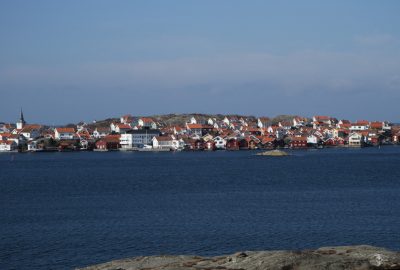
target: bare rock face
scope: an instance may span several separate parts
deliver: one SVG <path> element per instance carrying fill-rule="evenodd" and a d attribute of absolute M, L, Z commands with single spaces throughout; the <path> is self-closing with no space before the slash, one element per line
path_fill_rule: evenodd
<path fill-rule="evenodd" d="M 281 156 L 288 156 L 289 154 L 287 152 L 279 150 L 269 150 L 271 151 L 260 152 L 262 153 L 258 153 L 255 155 L 264 156 L 272 156 L 276 157 Z"/>
<path fill-rule="evenodd" d="M 360 270 L 365 270 L 372 269 L 377 270 L 396 269 L 400 270 L 400 253 L 391 251 L 381 248 L 369 246 L 345 246 L 341 247 L 326 247 L 315 250 L 295 251 L 257 251 L 239 252 L 231 255 L 212 257 L 186 256 L 156 256 L 140 257 L 113 261 L 106 263 L 88 267 L 81 269 L 90 270 L 198 270 L 260 270 L 264 269 L 277 270 L 345 270 L 349 269 Z"/>

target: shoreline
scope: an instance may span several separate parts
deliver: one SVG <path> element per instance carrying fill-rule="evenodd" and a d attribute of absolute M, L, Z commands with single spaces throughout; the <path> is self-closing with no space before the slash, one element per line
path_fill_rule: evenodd
<path fill-rule="evenodd" d="M 276 151 L 298 151 L 313 150 L 336 149 L 376 149 L 392 147 L 396 147 L 400 146 L 400 145 L 396 144 L 386 144 L 388 145 L 370 146 L 351 146 L 347 145 L 337 146 L 325 146 L 321 148 L 315 147 L 282 148 L 267 148 L 245 149 L 239 149 L 235 150 L 227 149 L 217 149 L 213 150 L 205 149 L 180 149 L 176 150 L 159 148 L 142 150 L 137 148 L 133 149 L 115 149 L 109 150 L 99 149 L 87 150 L 89 149 L 75 150 L 53 150 L 55 149 L 48 150 L 26 151 L 19 151 L 15 150 L 11 151 L 0 151 L 0 154 L 4 153 L 13 154 L 41 153 L 70 153 L 95 152 L 99 153 L 118 152 L 220 152 L 224 151 L 229 152 L 245 152 Z"/>
<path fill-rule="evenodd" d="M 249 251 L 239 252 L 229 255 L 224 255 L 212 257 L 204 257 L 189 255 L 171 255 L 145 256 L 116 260 L 104 263 L 75 269 L 80 270 L 160 270 L 207 270 L 215 269 L 230 270 L 254 270 L 259 269 L 282 270 L 302 270 L 337 269 L 348 270 L 352 269 L 363 270 L 373 269 L 378 270 L 393 269 L 400 269 L 400 253 L 383 248 L 365 245 L 349 246 L 324 247 L 313 250 L 291 251 L 284 250 L 268 251 Z"/>

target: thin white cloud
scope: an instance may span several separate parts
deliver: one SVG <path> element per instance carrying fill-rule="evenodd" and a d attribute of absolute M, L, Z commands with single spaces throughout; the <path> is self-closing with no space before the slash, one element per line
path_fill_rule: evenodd
<path fill-rule="evenodd" d="M 228 55 L 219 55 L 214 57 L 194 58 L 184 58 L 172 60 L 129 62 L 86 63 L 80 65 L 65 67 L 26 67 L 22 66 L 0 70 L 0 84 L 24 87 L 28 90 L 32 85 L 49 87 L 54 86 L 72 85 L 85 89 L 107 89 L 130 88 L 136 91 L 143 89 L 156 89 L 156 91 L 173 91 L 170 89 L 194 89 L 198 86 L 207 85 L 216 89 L 228 89 L 234 86 L 249 84 L 268 85 L 274 85 L 275 89 L 283 92 L 289 95 L 314 89 L 330 92 L 345 92 L 364 87 L 380 86 L 380 91 L 393 91 L 397 86 L 400 67 L 400 55 L 361 53 L 344 53 L 313 51 L 306 51 L 283 55 L 277 55 L 265 53 L 259 53 Z"/>
<path fill-rule="evenodd" d="M 354 37 L 355 42 L 361 45 L 368 46 L 381 46 L 398 43 L 398 39 L 394 36 L 389 34 L 377 34 L 375 35 L 358 35 Z"/>

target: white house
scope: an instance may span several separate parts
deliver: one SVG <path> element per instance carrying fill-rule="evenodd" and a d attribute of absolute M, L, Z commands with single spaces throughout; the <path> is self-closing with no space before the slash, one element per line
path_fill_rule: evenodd
<path fill-rule="evenodd" d="M 327 116 L 313 116 L 313 120 L 314 124 L 320 125 L 318 124 L 321 123 L 328 125 L 331 125 L 332 123 L 331 117 Z"/>
<path fill-rule="evenodd" d="M 128 115 L 121 116 L 120 119 L 120 123 L 124 124 L 128 124 L 132 123 L 133 119 L 133 117 L 132 116 L 128 114 Z"/>
<path fill-rule="evenodd" d="M 18 133 L 21 134 L 28 140 L 31 140 L 36 138 L 40 136 L 40 130 L 41 126 L 39 125 L 26 125 L 26 126 L 22 128 L 22 130 Z"/>
<path fill-rule="evenodd" d="M 308 136 L 307 137 L 307 144 L 311 144 L 316 145 L 318 144 L 319 138 L 316 136 L 312 134 Z"/>
<path fill-rule="evenodd" d="M 145 128 L 156 129 L 157 127 L 157 126 L 153 119 L 145 117 L 141 118 L 139 118 L 138 121 L 137 125 L 140 127 Z"/>
<path fill-rule="evenodd" d="M 0 152 L 14 151 L 17 150 L 17 146 L 18 147 L 16 143 L 14 142 L 16 141 L 2 140 L 0 142 Z"/>
<path fill-rule="evenodd" d="M 93 137 L 97 139 L 100 138 L 102 138 L 110 134 L 111 133 L 111 129 L 106 127 L 98 127 L 94 130 L 93 135 Z"/>
<path fill-rule="evenodd" d="M 223 121 L 227 127 L 228 126 L 230 125 L 230 120 L 225 116 L 223 120 Z"/>
<path fill-rule="evenodd" d="M 190 124 L 197 124 L 197 122 L 196 118 L 192 116 L 190 120 Z"/>
<path fill-rule="evenodd" d="M 301 127 L 305 125 L 306 123 L 305 119 L 301 117 L 294 117 L 292 123 L 293 121 L 293 126 L 296 127 Z"/>
<path fill-rule="evenodd" d="M 39 141 L 35 140 L 32 140 L 34 141 L 29 141 L 27 144 L 27 150 L 33 152 L 39 151 L 43 151 L 44 150 L 43 146 L 44 145 L 37 142 Z"/>
<path fill-rule="evenodd" d="M 71 140 L 75 138 L 75 129 L 73 128 L 56 128 L 55 131 L 55 139 L 60 140 Z"/>
<path fill-rule="evenodd" d="M 176 140 L 174 136 L 154 136 L 152 140 L 152 142 L 153 148 L 158 149 L 165 149 L 176 150 L 179 148 L 180 144 L 178 140 Z"/>
<path fill-rule="evenodd" d="M 363 131 L 369 129 L 369 124 L 363 123 L 353 123 L 350 128 L 351 131 Z"/>
<path fill-rule="evenodd" d="M 199 124 L 186 124 L 186 129 L 188 133 L 192 135 L 196 135 L 200 137 L 207 133 L 208 132 L 214 128 L 211 126 Z"/>
<path fill-rule="evenodd" d="M 349 146 L 352 146 L 361 147 L 363 143 L 363 138 L 362 134 L 355 132 L 354 132 L 350 134 L 348 139 L 349 143 Z"/>
<path fill-rule="evenodd" d="M 0 134 L 0 140 L 14 141 L 17 145 L 17 146 L 21 144 L 22 143 L 26 142 L 26 138 L 21 134 L 16 134 L 6 133 L 2 133 L 4 134 Z"/>
<path fill-rule="evenodd" d="M 1 125 L 0 123 L 0 133 L 7 133 L 11 131 L 7 128 L 7 125 L 2 123 Z"/>
<path fill-rule="evenodd" d="M 116 124 L 115 128 L 115 132 L 118 133 L 123 134 L 121 133 L 126 133 L 128 131 L 132 129 L 130 125 L 126 124 L 122 124 L 118 123 L 120 124 Z"/>
<path fill-rule="evenodd" d="M 215 136 L 213 140 L 215 143 L 215 147 L 218 149 L 225 149 L 226 147 L 226 140 L 220 136 L 216 136 L 216 138 Z"/>
<path fill-rule="evenodd" d="M 268 121 L 269 123 L 270 119 L 266 117 L 261 117 L 257 119 L 257 126 L 260 128 L 264 128 L 268 126 Z"/>

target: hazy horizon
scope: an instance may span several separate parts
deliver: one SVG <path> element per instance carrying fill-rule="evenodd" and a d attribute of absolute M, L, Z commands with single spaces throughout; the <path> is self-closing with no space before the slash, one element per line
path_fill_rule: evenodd
<path fill-rule="evenodd" d="M 324 2 L 313 0 L 297 2 L 245 1 L 204 1 L 200 2 L 182 1 L 74 1 L 62 2 L 37 0 L 39 1 L 0 1 L 0 91 L 2 103 L 0 107 L 0 122 L 16 122 L 21 106 L 29 123 L 63 124 L 117 117 L 124 114 L 145 115 L 194 112 L 216 114 L 237 114 L 273 117 L 282 113 L 305 116 L 324 115 L 353 120 L 364 119 L 400 122 L 398 108 L 400 94 L 400 1 L 346 1 Z"/>

